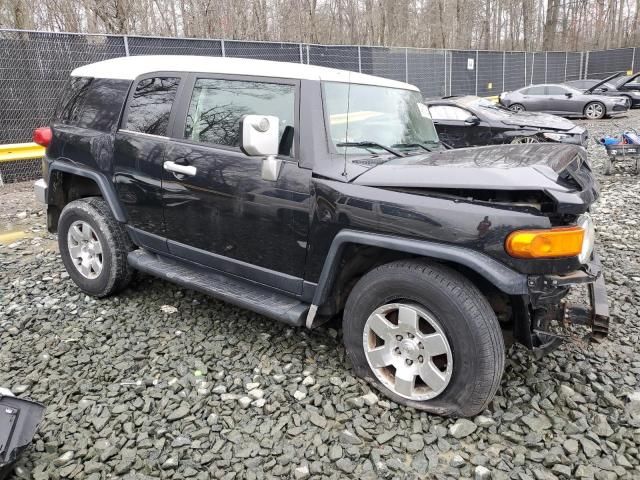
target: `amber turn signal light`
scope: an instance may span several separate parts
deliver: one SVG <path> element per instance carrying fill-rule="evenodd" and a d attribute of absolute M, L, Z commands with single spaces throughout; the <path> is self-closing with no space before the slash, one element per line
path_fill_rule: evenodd
<path fill-rule="evenodd" d="M 558 227 L 558 228 L 535 230 L 521 230 L 513 232 L 507 237 L 505 247 L 508 254 L 517 258 L 526 258 L 530 259 L 543 258 L 552 258 L 578 256 L 582 250 L 585 231 L 580 227 Z"/>

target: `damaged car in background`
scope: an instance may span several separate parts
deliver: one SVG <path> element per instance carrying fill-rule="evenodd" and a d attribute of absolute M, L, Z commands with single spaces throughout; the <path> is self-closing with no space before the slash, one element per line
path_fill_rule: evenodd
<path fill-rule="evenodd" d="M 115 294 L 127 286 L 135 269 L 213 296 L 291 326 L 313 329 L 335 317 L 342 318 L 343 341 L 355 373 L 395 402 L 441 415 L 475 416 L 487 407 L 499 387 L 505 364 L 504 332 L 540 354 L 566 340 L 569 323 L 586 323 L 595 339 L 607 334 L 608 314 L 604 282 L 594 244 L 594 226 L 589 213 L 600 192 L 583 148 L 567 144 L 500 145 L 465 149 L 443 149 L 420 91 L 414 85 L 362 74 L 302 64 L 231 58 L 176 56 L 135 56 L 108 60 L 75 69 L 51 126 L 36 130 L 34 140 L 47 147 L 42 179 L 36 182 L 36 196 L 46 204 L 48 231 L 57 232 L 61 258 L 70 277 L 83 292 L 99 297 Z M 591 292 L 578 309 L 564 303 L 571 286 L 588 285 Z"/>
<path fill-rule="evenodd" d="M 630 106 L 627 97 L 617 96 L 607 96 L 584 92 L 569 86 L 558 84 L 542 84 L 529 86 L 510 92 L 504 92 L 499 95 L 499 103 L 515 112 L 531 111 L 548 113 L 562 116 L 584 118 L 595 120 L 627 113 Z"/>
<path fill-rule="evenodd" d="M 538 142 L 564 143 L 585 146 L 588 138 L 588 132 L 584 127 L 578 126 L 564 118 L 544 113 L 528 112 L 517 113 L 486 99 L 474 96 L 459 96 L 425 101 L 441 141 L 454 148 L 499 144 L 540 143 Z"/>
<path fill-rule="evenodd" d="M 571 87 L 582 90 L 586 93 L 590 93 L 608 96 L 621 96 L 627 98 L 631 109 L 640 106 L 640 82 L 636 81 L 640 75 L 640 72 L 633 75 L 624 75 L 625 72 L 618 72 L 602 80 L 588 79 L 568 81 L 563 84 Z"/>

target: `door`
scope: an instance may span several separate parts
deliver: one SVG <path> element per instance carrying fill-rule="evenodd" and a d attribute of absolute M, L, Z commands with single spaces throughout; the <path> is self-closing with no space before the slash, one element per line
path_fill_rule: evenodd
<path fill-rule="evenodd" d="M 580 92 L 574 92 L 564 87 L 557 85 L 546 85 L 545 110 L 551 113 L 566 114 L 573 114 L 581 112 L 581 102 L 574 96 L 580 94 Z"/>
<path fill-rule="evenodd" d="M 546 107 L 545 86 L 541 85 L 536 85 L 520 90 L 521 96 L 520 102 L 516 101 L 513 103 L 522 103 L 526 110 L 533 111 L 545 111 Z"/>
<path fill-rule="evenodd" d="M 174 139 L 165 152 L 162 191 L 169 252 L 176 256 L 294 293 L 301 293 L 306 251 L 311 171 L 298 167 L 297 159 L 299 81 L 225 76 L 202 76 L 192 75 L 187 83 L 173 131 Z M 283 166 L 276 181 L 262 179 L 262 158 L 249 156 L 240 151 L 240 120 L 246 114 L 272 115 L 279 118 L 280 144 L 279 158 L 283 160 Z"/>
<path fill-rule="evenodd" d="M 167 144 L 171 112 L 182 78 L 179 74 L 154 75 L 138 79 L 130 93 L 120 126 L 115 138 L 113 177 L 116 190 L 128 218 L 128 224 L 139 231 L 138 240 L 146 246 L 165 252 L 163 208 L 161 182 L 164 151 Z M 149 244 L 144 239 L 154 243 Z"/>
<path fill-rule="evenodd" d="M 470 111 L 454 105 L 430 105 L 429 110 L 440 139 L 445 143 L 455 148 L 467 147 L 477 145 L 487 145 L 492 143 L 492 135 L 491 128 L 488 122 L 478 117 Z M 474 125 L 465 122 L 471 117 L 477 117 L 479 122 Z"/>

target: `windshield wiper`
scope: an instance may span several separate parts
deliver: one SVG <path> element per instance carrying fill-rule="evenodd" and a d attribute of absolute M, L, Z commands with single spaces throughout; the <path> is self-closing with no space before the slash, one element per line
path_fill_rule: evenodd
<path fill-rule="evenodd" d="M 428 152 L 433 152 L 433 149 L 426 146 L 424 143 L 428 143 L 434 145 L 438 145 L 439 143 L 440 142 L 432 141 L 426 141 L 428 142 L 420 143 L 412 143 L 398 144 L 394 144 L 393 147 L 402 148 L 420 148 L 425 150 Z"/>
<path fill-rule="evenodd" d="M 386 151 L 398 157 L 404 157 L 403 154 L 391 148 L 373 141 L 362 141 L 358 142 L 345 142 L 336 144 L 337 147 L 360 147 L 364 148 L 369 147 L 377 147 Z"/>

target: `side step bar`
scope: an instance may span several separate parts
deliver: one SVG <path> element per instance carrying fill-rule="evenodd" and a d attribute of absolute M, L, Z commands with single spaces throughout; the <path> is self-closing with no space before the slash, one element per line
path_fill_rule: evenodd
<path fill-rule="evenodd" d="M 140 249 L 128 253 L 128 262 L 133 268 L 190 289 L 196 290 L 224 301 L 255 312 L 293 326 L 303 326 L 309 305 L 294 298 L 273 291 L 265 287 L 255 284 L 208 269 L 185 263 Z"/>

